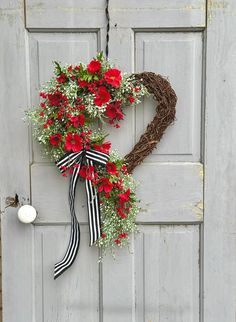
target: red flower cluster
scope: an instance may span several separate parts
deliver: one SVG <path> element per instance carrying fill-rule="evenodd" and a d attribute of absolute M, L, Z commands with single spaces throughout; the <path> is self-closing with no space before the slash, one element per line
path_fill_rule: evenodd
<path fill-rule="evenodd" d="M 65 83 L 67 80 L 67 78 L 65 74 L 63 73 L 61 73 L 59 77 L 57 77 L 58 84 L 59 83 Z"/>
<path fill-rule="evenodd" d="M 64 95 L 59 91 L 55 91 L 54 93 L 50 93 L 47 95 L 48 101 L 49 106 L 53 106 L 60 107 L 62 105 L 67 106 L 68 102 L 68 100 L 66 96 Z"/>

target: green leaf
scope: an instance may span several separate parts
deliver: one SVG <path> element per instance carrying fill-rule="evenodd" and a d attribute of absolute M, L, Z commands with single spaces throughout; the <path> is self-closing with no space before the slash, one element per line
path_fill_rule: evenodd
<path fill-rule="evenodd" d="M 62 72 L 62 70 L 60 64 L 58 62 L 54 61 L 53 64 L 54 62 L 55 67 L 54 71 L 57 76 L 61 74 Z"/>

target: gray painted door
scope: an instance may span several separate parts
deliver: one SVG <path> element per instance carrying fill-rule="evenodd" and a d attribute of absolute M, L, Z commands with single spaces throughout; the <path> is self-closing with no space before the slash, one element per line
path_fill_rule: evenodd
<path fill-rule="evenodd" d="M 148 70 L 167 76 L 176 91 L 178 98 L 176 122 L 166 133 L 158 148 L 135 172 L 135 176 L 140 182 L 139 195 L 142 200 L 142 212 L 138 218 L 140 233 L 132 242 L 130 252 L 123 250 L 118 253 L 116 261 L 108 256 L 103 263 L 98 264 L 98 249 L 88 247 L 88 230 L 86 209 L 83 189 L 78 189 L 76 206 L 82 232 L 80 251 L 73 266 L 57 280 L 53 281 L 53 265 L 64 253 L 69 237 L 70 219 L 67 201 L 68 181 L 61 177 L 55 167 L 42 157 L 38 145 L 33 142 L 26 126 L 21 120 L 25 108 L 38 102 L 37 94 L 40 84 L 51 77 L 52 60 L 74 63 L 81 60 L 86 62 L 105 46 L 105 0 L 82 1 L 42 0 L 2 0 L 1 5 L 1 36 L 4 52 L 0 65 L 2 72 L 1 83 L 3 110 L 1 114 L 1 141 L 4 155 L 1 173 L 2 184 L 1 189 L 3 256 L 3 292 L 4 322 L 132 322 L 200 322 L 203 317 L 203 177 L 204 155 L 208 168 L 205 192 L 209 214 L 205 234 L 208 243 L 205 250 L 206 276 L 210 278 L 206 283 L 206 322 L 221 321 L 233 322 L 228 312 L 227 320 L 223 318 L 223 308 L 214 313 L 211 297 L 215 293 L 210 285 L 214 282 L 220 287 L 224 285 L 222 276 L 216 274 L 220 267 L 220 261 L 213 256 L 218 242 L 211 240 L 214 232 L 222 221 L 212 217 L 222 218 L 222 213 L 217 215 L 217 207 L 213 207 L 213 188 L 217 191 L 218 200 L 214 201 L 220 203 L 220 189 L 214 180 L 217 170 L 207 152 L 218 145 L 215 139 L 217 132 L 212 121 L 206 124 L 206 131 L 209 136 L 205 137 L 204 106 L 206 89 L 215 100 L 218 93 L 210 92 L 219 74 L 209 79 L 209 85 L 205 86 L 206 31 L 207 11 L 205 0 L 151 0 L 141 1 L 110 0 L 111 27 L 110 36 L 110 58 L 123 70 L 128 72 Z M 147 99 L 134 111 L 129 111 L 121 130 L 109 130 L 114 147 L 124 154 L 133 146 L 154 114 L 154 101 Z M 5 208 L 5 197 L 9 196 L 18 193 L 21 204 L 31 203 L 38 210 L 38 217 L 34 225 L 23 225 L 17 220 L 15 208 Z M 222 2 L 208 4 L 209 30 L 209 50 L 213 58 L 217 38 L 213 37 L 216 26 L 228 14 Z M 221 46 L 218 44 L 219 58 L 209 62 L 209 67 L 221 60 Z M 235 294 L 230 307 L 232 313 L 235 306 Z M 225 248 L 231 242 L 222 238 Z M 229 225 L 218 232 L 227 233 Z M 208 118 L 215 112 L 209 107 Z M 223 297 L 215 295 L 220 302 Z M 219 17 L 219 9 L 224 13 Z M 219 122 L 215 115 L 215 123 Z"/>

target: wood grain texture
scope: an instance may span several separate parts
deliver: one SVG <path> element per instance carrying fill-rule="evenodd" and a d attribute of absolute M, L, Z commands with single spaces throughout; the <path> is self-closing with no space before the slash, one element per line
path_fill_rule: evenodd
<path fill-rule="evenodd" d="M 140 2 L 136 0 L 128 2 L 124 0 L 120 1 L 111 1 L 110 9 L 111 15 L 111 24 L 112 28 L 116 25 L 131 28 L 145 28 L 178 27 L 205 27 L 205 1 L 199 0 L 173 0 L 169 1 L 161 0 L 152 0 Z M 103 0 L 96 1 L 96 0 L 84 2 L 83 0 L 75 1 L 71 0 L 66 2 L 62 0 L 57 0 L 56 5 L 53 2 L 45 0 L 26 0 L 26 26 L 29 28 L 97 28 L 102 26 L 104 17 L 104 13 L 105 1 Z M 90 18 L 96 12 L 95 20 Z"/>
<path fill-rule="evenodd" d="M 170 222 L 174 223 L 183 222 L 201 222 L 203 219 L 203 202 L 202 165 L 199 163 L 166 163 L 154 164 L 144 163 L 135 170 L 134 175 L 140 183 L 138 190 L 138 196 L 141 200 L 140 206 L 142 210 L 138 217 L 138 222 Z M 36 164 L 32 166 L 32 202 L 38 211 L 37 223 L 64 223 L 70 221 L 69 209 L 67 200 L 68 180 L 60 175 L 54 165 L 40 164 Z M 84 181 L 79 181 L 76 193 L 76 200 L 75 209 L 80 222 L 87 223 L 87 214 L 85 190 L 85 185 Z M 43 176 L 44 180 L 40 180 Z"/>
<path fill-rule="evenodd" d="M 5 165 L 1 170 L 1 191 L 2 209 L 5 209 L 5 196 L 19 193 L 20 203 L 28 203 L 30 194 L 32 203 L 39 213 L 35 225 L 24 226 L 17 221 L 15 208 L 7 209 L 2 216 L 4 315 L 4 322 L 58 321 L 69 322 L 80 320 L 87 322 L 131 322 L 153 321 L 197 322 L 199 318 L 199 274 L 199 224 L 203 219 L 203 169 L 200 163 L 200 103 L 199 99 L 201 82 L 201 31 L 205 24 L 205 1 L 198 0 L 144 1 L 111 1 L 110 58 L 120 69 L 133 73 L 143 66 L 150 68 L 162 68 L 156 63 L 157 57 L 167 67 L 175 55 L 185 57 L 177 70 L 173 64 L 168 72 L 178 87 L 180 99 L 185 105 L 186 119 L 177 124 L 186 136 L 190 136 L 188 141 L 175 141 L 175 136 L 165 137 L 162 159 L 154 158 L 145 162 L 135 173 L 142 186 L 139 190 L 139 196 L 144 201 L 143 212 L 139 217 L 141 233 L 134 241 L 131 248 L 132 254 L 122 249 L 115 263 L 111 257 L 107 257 L 102 266 L 97 263 L 97 248 L 88 248 L 87 210 L 85 206 L 84 183 L 78 183 L 76 209 L 82 230 L 81 249 L 74 265 L 56 283 L 52 278 L 53 263 L 64 253 L 69 237 L 68 181 L 60 176 L 56 167 L 39 157 L 38 147 L 32 146 L 33 155 L 29 161 L 29 147 L 27 126 L 21 120 L 25 108 L 35 102 L 39 84 L 49 77 L 49 64 L 55 55 L 64 62 L 89 59 L 98 50 L 104 47 L 104 33 L 105 27 L 104 0 L 95 1 L 25 0 L 25 18 L 23 0 L 3 1 L 0 20 L 2 45 L 5 50 L 0 68 L 4 78 L 0 79 L 2 107 L 1 120 L 1 146 L 4 153 L 0 155 L 0 161 Z M 110 139 L 122 155 L 128 152 L 135 142 L 142 117 L 136 118 L 134 109 L 129 109 L 120 132 L 109 127 Z M 182 88 L 186 81 L 190 83 L 188 100 L 184 101 Z M 151 41 L 151 47 L 142 55 L 142 43 L 145 39 Z M 166 46 L 167 41 L 176 43 L 168 57 Z M 188 118 L 193 122 L 194 134 L 187 129 Z M 143 123 L 152 115 L 151 108 Z"/>
<path fill-rule="evenodd" d="M 151 226 L 140 226 L 140 233 L 135 239 L 131 251 L 131 255 L 126 249 L 120 252 L 115 260 L 109 257 L 105 258 L 103 265 L 103 301 L 104 305 L 103 318 L 103 322 L 131 322 L 156 321 L 195 322 L 199 322 L 199 267 L 198 263 L 199 257 L 198 251 L 199 245 L 199 228 L 197 225 L 193 226 L 159 226 L 155 225 Z"/>
<path fill-rule="evenodd" d="M 206 126 L 205 163 L 206 167 L 205 178 L 205 208 L 204 251 L 204 321 L 209 322 L 221 321 L 228 322 L 235 321 L 236 317 L 236 246 L 236 200 L 235 196 L 236 188 L 236 168 L 235 164 L 236 154 L 235 142 L 236 136 L 236 111 L 235 107 L 236 95 L 235 89 L 236 85 L 236 35 L 235 31 L 236 25 L 236 4 L 234 0 L 227 1 L 208 1 L 207 55 L 206 105 Z"/>

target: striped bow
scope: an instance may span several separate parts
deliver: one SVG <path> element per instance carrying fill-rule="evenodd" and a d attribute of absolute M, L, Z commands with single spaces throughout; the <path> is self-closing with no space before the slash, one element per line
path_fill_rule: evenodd
<path fill-rule="evenodd" d="M 69 244 L 66 252 L 62 260 L 55 265 L 54 272 L 54 280 L 58 277 L 67 269 L 72 265 L 76 257 L 79 248 L 80 238 L 80 229 L 78 221 L 75 212 L 74 205 L 76 186 L 79 175 L 80 170 L 83 165 L 93 166 L 94 162 L 105 166 L 109 158 L 108 154 L 97 151 L 91 149 L 86 151 L 85 149 L 79 152 L 74 152 L 64 155 L 60 160 L 56 162 L 56 165 L 59 169 L 61 173 L 65 172 L 67 168 L 74 166 L 72 174 L 70 178 L 69 189 L 69 202 L 71 217 L 71 231 Z M 88 209 L 89 222 L 90 236 L 90 246 L 94 244 L 101 236 L 100 219 L 100 214 L 99 197 L 95 188 L 92 184 L 91 180 L 85 179 L 87 199 Z"/>

